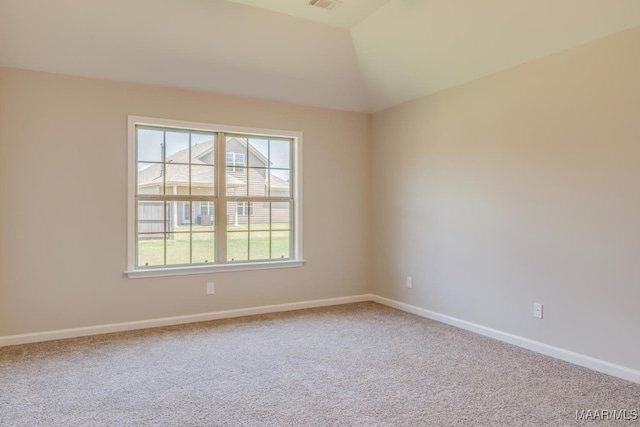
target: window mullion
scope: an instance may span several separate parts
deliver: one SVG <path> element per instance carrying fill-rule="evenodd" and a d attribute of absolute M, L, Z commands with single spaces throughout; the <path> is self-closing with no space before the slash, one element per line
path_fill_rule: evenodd
<path fill-rule="evenodd" d="M 297 216 L 296 214 L 297 210 L 297 187 L 298 183 L 296 182 L 297 170 L 298 165 L 294 163 L 298 157 L 296 151 L 300 148 L 293 145 L 293 140 L 291 140 L 289 144 L 291 155 L 289 159 L 289 170 L 295 173 L 290 173 L 289 182 L 289 197 L 290 199 L 289 204 L 290 208 L 289 223 L 289 240 L 290 256 L 295 259 L 298 255 L 298 249 L 297 244 L 298 240 L 297 231 L 298 230 L 296 222 Z"/>
<path fill-rule="evenodd" d="M 217 202 L 215 207 L 216 229 L 215 237 L 216 241 L 216 261 L 219 263 L 225 263 L 227 259 L 226 241 L 227 233 L 226 214 L 227 210 L 226 187 L 226 135 L 222 131 L 217 134 L 214 154 L 217 167 L 217 183 L 216 188 Z"/>
<path fill-rule="evenodd" d="M 166 163 L 166 132 L 163 131 L 163 141 L 161 151 L 161 158 L 162 162 L 161 164 L 162 172 L 163 186 L 162 186 L 164 195 L 168 194 L 167 193 L 166 184 L 166 174 L 167 170 Z M 163 202 L 163 228 L 164 232 L 163 239 L 163 263 L 166 267 L 167 261 L 167 203 L 166 198 Z"/>
<path fill-rule="evenodd" d="M 193 188 L 192 175 L 192 135 L 193 134 L 189 133 L 188 148 L 188 168 L 189 196 L 193 196 L 192 186 Z M 191 211 L 192 206 L 193 202 L 189 200 L 189 207 L 190 211 L 189 218 L 189 256 L 190 264 L 194 263 L 193 262 L 193 215 Z M 214 151 L 215 149 L 215 142 L 214 144 Z M 185 205 L 183 204 L 183 209 Z M 177 208 L 177 202 L 176 205 Z"/>

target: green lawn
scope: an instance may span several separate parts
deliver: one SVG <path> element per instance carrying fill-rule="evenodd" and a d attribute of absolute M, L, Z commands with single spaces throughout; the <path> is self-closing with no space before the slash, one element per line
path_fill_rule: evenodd
<path fill-rule="evenodd" d="M 286 224 L 272 224 L 273 228 L 269 233 L 268 224 L 254 224 L 249 231 L 246 225 L 229 226 L 227 236 L 227 259 L 236 261 L 255 260 L 290 258 L 290 231 L 282 229 Z M 172 239 L 166 239 L 166 265 L 197 263 L 214 262 L 214 233 L 210 231 L 211 227 L 194 227 L 191 240 L 188 233 L 182 233 L 178 231 L 188 231 L 188 227 L 177 227 Z M 165 265 L 164 258 L 164 239 L 150 239 L 138 241 L 138 265 L 143 266 Z"/>

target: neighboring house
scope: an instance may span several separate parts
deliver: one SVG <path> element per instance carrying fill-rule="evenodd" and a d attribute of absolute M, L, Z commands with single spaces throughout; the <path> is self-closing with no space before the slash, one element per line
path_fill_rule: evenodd
<path fill-rule="evenodd" d="M 138 171 L 138 192 L 145 194 L 161 194 L 166 188 L 166 194 L 187 195 L 189 191 L 189 175 L 191 175 L 192 191 L 197 191 L 196 195 L 212 195 L 215 181 L 213 139 L 191 147 L 191 159 L 189 159 L 189 148 L 179 151 L 167 157 L 165 164 L 156 163 Z M 269 168 L 271 164 L 267 158 L 243 138 L 231 138 L 226 141 L 226 186 L 227 196 L 243 197 L 268 196 L 289 196 L 290 188 L 289 182 L 273 174 Z M 239 202 L 228 202 L 227 211 L 227 223 L 235 225 L 247 224 L 250 220 L 252 224 L 269 223 L 282 223 L 289 222 L 290 214 L 289 204 L 285 202 Z M 176 226 L 187 225 L 191 222 L 195 225 L 212 225 L 214 211 L 213 202 L 194 202 L 192 207 L 189 202 L 176 201 L 167 206 L 167 224 L 171 232 Z M 163 210 L 162 203 L 148 203 L 138 209 L 139 232 L 163 232 Z"/>

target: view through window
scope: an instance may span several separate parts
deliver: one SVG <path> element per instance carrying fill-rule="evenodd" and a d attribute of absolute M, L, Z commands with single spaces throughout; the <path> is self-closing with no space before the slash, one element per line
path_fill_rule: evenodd
<path fill-rule="evenodd" d="M 295 164 L 296 139 L 291 137 L 234 133 L 196 128 L 187 128 L 145 123 L 135 125 L 135 180 L 134 269 L 146 269 L 291 260 L 296 258 L 295 221 Z"/>

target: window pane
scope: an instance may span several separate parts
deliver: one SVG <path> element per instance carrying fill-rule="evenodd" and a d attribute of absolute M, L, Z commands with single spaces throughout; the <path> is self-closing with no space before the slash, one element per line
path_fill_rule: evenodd
<path fill-rule="evenodd" d="M 291 140 L 270 139 L 270 154 L 269 159 L 271 163 L 271 168 L 286 169 L 291 169 Z"/>
<path fill-rule="evenodd" d="M 247 196 L 247 169 L 245 168 L 241 171 L 237 171 L 235 172 L 230 170 L 231 168 L 227 167 L 226 180 L 226 196 Z"/>
<path fill-rule="evenodd" d="M 164 168 L 162 164 L 156 163 L 148 163 L 138 162 L 137 169 L 137 194 L 163 194 L 164 190 L 164 175 L 163 177 Z"/>
<path fill-rule="evenodd" d="M 265 178 L 267 170 L 265 169 L 248 168 L 248 196 L 265 196 L 266 180 Z"/>
<path fill-rule="evenodd" d="M 237 213 L 242 210 L 242 202 L 237 202 L 231 201 L 227 203 L 226 221 L 228 230 L 231 231 L 243 231 L 247 230 L 248 217 Z"/>
<path fill-rule="evenodd" d="M 250 260 L 270 259 L 270 231 L 259 231 L 257 232 L 250 232 L 249 249 L 250 247 Z"/>
<path fill-rule="evenodd" d="M 213 165 L 215 162 L 214 146 L 215 142 L 215 135 L 210 133 L 191 133 L 191 162 L 195 164 L 202 164 Z"/>
<path fill-rule="evenodd" d="M 268 181 L 269 191 L 268 195 L 272 197 L 290 197 L 290 171 L 288 170 L 271 169 L 268 177 Z"/>
<path fill-rule="evenodd" d="M 246 158 L 248 151 L 247 140 L 246 138 L 232 137 L 226 137 L 226 158 L 227 166 L 233 167 L 236 166 L 240 168 L 246 165 Z"/>
<path fill-rule="evenodd" d="M 174 225 L 172 231 L 179 232 L 186 232 L 190 230 L 190 224 L 195 220 L 193 210 L 193 206 L 190 202 L 186 201 L 168 201 L 167 203 L 171 204 L 171 214 L 177 216 L 174 220 Z"/>
<path fill-rule="evenodd" d="M 137 161 L 155 162 L 159 162 L 163 161 L 164 131 L 151 129 L 137 128 Z"/>
<path fill-rule="evenodd" d="M 215 227 L 215 206 L 214 202 L 210 201 L 203 201 L 201 202 L 194 202 L 194 215 L 195 221 L 193 230 L 198 231 L 213 230 Z"/>
<path fill-rule="evenodd" d="M 177 209 L 177 202 L 171 201 L 165 201 L 165 232 L 169 233 L 174 232 L 177 224 L 177 216 L 179 213 Z"/>
<path fill-rule="evenodd" d="M 137 254 L 137 266 L 153 266 L 164 265 L 164 234 L 158 233 L 156 234 L 139 234 L 137 240 L 138 253 Z"/>
<path fill-rule="evenodd" d="M 190 264 L 190 233 L 167 233 L 166 238 L 166 265 L 186 264 Z"/>
<path fill-rule="evenodd" d="M 243 261 L 248 260 L 248 232 L 233 232 L 229 231 L 227 234 L 227 261 Z"/>
<path fill-rule="evenodd" d="M 192 233 L 192 263 L 203 263 L 214 262 L 215 258 L 215 233 L 211 232 L 204 233 Z"/>
<path fill-rule="evenodd" d="M 290 231 L 272 231 L 271 238 L 271 259 L 283 259 L 290 258 Z"/>
<path fill-rule="evenodd" d="M 165 194 L 189 194 L 189 165 L 182 165 L 166 164 L 165 167 L 166 174 L 165 187 Z"/>
<path fill-rule="evenodd" d="M 164 221 L 165 217 L 164 212 L 164 202 L 152 201 L 139 201 L 137 209 L 137 233 L 164 233 Z"/>
<path fill-rule="evenodd" d="M 266 138 L 257 138 L 253 137 L 248 139 L 249 145 L 249 158 L 248 165 L 252 167 L 260 167 L 264 168 L 269 166 L 269 140 Z"/>
<path fill-rule="evenodd" d="M 250 217 L 250 230 L 270 230 L 270 203 L 254 202 L 249 203 Z"/>
<path fill-rule="evenodd" d="M 247 138 L 240 137 L 234 136 L 226 136 L 226 153 L 247 153 Z"/>
<path fill-rule="evenodd" d="M 290 230 L 291 228 L 290 220 L 291 214 L 291 203 L 287 202 L 275 202 L 271 204 L 271 213 L 272 219 L 271 228 L 274 230 Z"/>
<path fill-rule="evenodd" d="M 191 165 L 191 195 L 215 195 L 215 171 L 213 166 L 201 166 Z"/>
<path fill-rule="evenodd" d="M 166 146 L 165 153 L 165 162 L 182 163 L 189 163 L 189 132 L 173 131 L 167 131 L 165 134 L 165 142 Z"/>

